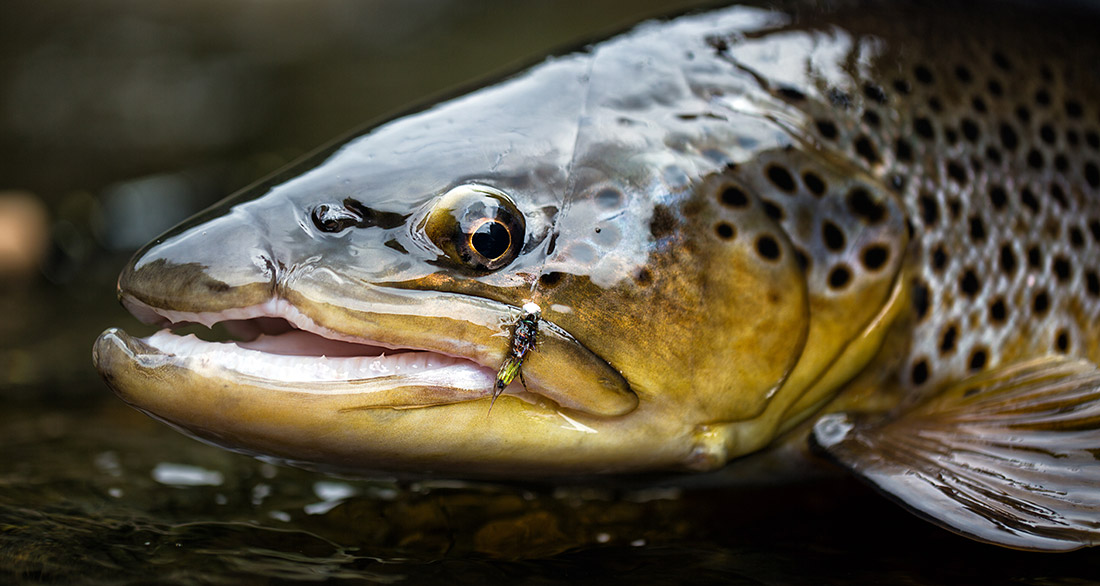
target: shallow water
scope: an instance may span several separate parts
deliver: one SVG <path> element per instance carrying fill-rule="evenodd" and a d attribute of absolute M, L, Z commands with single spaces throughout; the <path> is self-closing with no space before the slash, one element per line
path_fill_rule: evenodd
<path fill-rule="evenodd" d="M 176 584 L 258 584 L 300 582 L 591 584 L 597 582 L 768 584 L 1086 584 L 1100 582 L 1100 551 L 1033 555 L 974 543 L 932 527 L 854 482 L 835 481 L 780 488 L 675 490 L 348 480 L 269 464 L 197 443 L 121 404 L 97 378 L 88 357 L 94 335 L 111 324 L 139 330 L 113 300 L 113 281 L 129 253 L 161 229 L 347 129 L 445 88 L 567 43 L 691 1 L 429 2 L 414 10 L 398 1 L 181 2 L 53 0 L 0 6 L 0 189 L 28 188 L 49 212 L 48 251 L 37 272 L 0 274 L 0 583 Z"/>

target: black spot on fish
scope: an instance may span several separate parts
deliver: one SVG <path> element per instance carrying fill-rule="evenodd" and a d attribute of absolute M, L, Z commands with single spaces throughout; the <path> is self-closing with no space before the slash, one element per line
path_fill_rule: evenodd
<path fill-rule="evenodd" d="M 986 232 L 984 223 L 980 216 L 974 215 L 976 216 L 971 216 L 969 220 L 970 234 L 971 239 L 976 243 L 980 243 L 986 239 Z"/>
<path fill-rule="evenodd" d="M 914 122 L 914 131 L 923 138 L 930 140 L 935 139 L 935 133 L 934 128 L 930 120 L 926 117 L 917 117 Z"/>
<path fill-rule="evenodd" d="M 758 238 L 756 242 L 756 250 L 760 256 L 768 260 L 773 261 L 779 259 L 781 252 L 777 242 L 771 235 L 763 235 Z"/>
<path fill-rule="evenodd" d="M 914 69 L 914 76 L 921 84 L 930 85 L 934 82 L 934 79 L 931 70 L 925 65 L 921 64 L 916 66 Z"/>
<path fill-rule="evenodd" d="M 1094 130 L 1090 130 L 1085 132 L 1085 139 L 1088 146 L 1095 150 L 1100 150 L 1100 133 Z"/>
<path fill-rule="evenodd" d="M 895 79 L 892 84 L 894 90 L 901 94 L 906 95 L 910 93 L 912 89 L 910 84 L 907 80 L 901 79 Z"/>
<path fill-rule="evenodd" d="M 965 168 L 961 164 L 956 161 L 949 161 L 947 164 L 947 173 L 950 178 L 960 185 L 965 185 L 967 182 L 967 174 Z"/>
<path fill-rule="evenodd" d="M 914 364 L 911 370 L 911 380 L 913 384 L 918 386 L 927 381 L 929 374 L 929 368 L 926 359 L 922 359 Z"/>
<path fill-rule="evenodd" d="M 1053 145 L 1056 141 L 1056 134 L 1052 126 L 1048 123 L 1044 123 L 1040 128 L 1040 137 L 1043 141 L 1049 145 Z"/>
<path fill-rule="evenodd" d="M 876 128 L 880 126 L 881 120 L 879 115 L 873 110 L 865 110 L 862 116 L 863 120 L 867 125 Z"/>
<path fill-rule="evenodd" d="M 1034 296 L 1032 304 L 1032 309 L 1035 314 L 1039 316 L 1045 315 L 1045 314 L 1049 309 L 1050 305 L 1049 294 L 1045 291 L 1040 291 Z"/>
<path fill-rule="evenodd" d="M 835 224 L 828 220 L 824 220 L 822 227 L 823 240 L 827 248 L 833 251 L 842 251 L 846 243 L 846 239 L 842 230 Z"/>
<path fill-rule="evenodd" d="M 874 200 L 866 189 L 861 187 L 856 187 L 849 191 L 846 200 L 850 211 L 858 217 L 870 224 L 875 224 L 883 220 L 886 214 L 886 208 L 881 204 Z"/>
<path fill-rule="evenodd" d="M 1064 329 L 1060 329 L 1056 334 L 1055 345 L 1056 350 L 1062 353 L 1068 352 L 1070 341 L 1069 333 Z"/>
<path fill-rule="evenodd" d="M 735 186 L 727 186 L 721 193 L 721 199 L 722 203 L 728 206 L 736 208 L 743 208 L 749 206 L 749 198 L 743 190 Z"/>
<path fill-rule="evenodd" d="M 730 224 L 725 222 L 721 222 L 717 224 L 715 229 L 717 236 L 723 240 L 732 240 L 736 234 L 735 228 Z"/>
<path fill-rule="evenodd" d="M 1100 296 L 1100 276 L 1094 271 L 1090 270 L 1086 272 L 1086 286 L 1089 294 L 1094 297 Z"/>
<path fill-rule="evenodd" d="M 1033 245 L 1027 250 L 1028 264 L 1031 269 L 1037 269 L 1041 267 L 1042 263 L 1041 251 L 1040 251 L 1038 246 Z"/>
<path fill-rule="evenodd" d="M 934 195 L 925 192 L 920 195 L 918 199 L 922 222 L 927 227 L 935 226 L 939 217 L 939 207 L 936 199 Z"/>
<path fill-rule="evenodd" d="M 764 208 L 765 213 L 772 219 L 778 222 L 784 219 L 784 213 L 781 207 L 772 201 L 767 199 L 762 198 L 761 202 Z"/>
<path fill-rule="evenodd" d="M 1011 64 L 1005 55 L 999 50 L 995 50 L 992 55 L 993 61 L 996 66 L 1001 69 L 1007 72 L 1012 70 Z"/>
<path fill-rule="evenodd" d="M 896 140 L 895 149 L 895 156 L 899 162 L 912 162 L 912 150 L 909 142 L 901 138 Z"/>
<path fill-rule="evenodd" d="M 1008 276 L 1012 276 L 1014 274 L 1017 264 L 1016 254 L 1010 244 L 1005 244 L 1001 246 L 1000 255 L 1000 266 L 1003 273 Z"/>
<path fill-rule="evenodd" d="M 1042 106 L 1049 106 L 1051 103 L 1051 98 L 1050 94 L 1047 90 L 1043 89 L 1036 90 L 1035 99 L 1036 103 Z"/>
<path fill-rule="evenodd" d="M 961 213 L 961 203 L 958 198 L 953 196 L 948 198 L 947 202 L 949 211 L 951 216 L 953 220 L 958 220 Z"/>
<path fill-rule="evenodd" d="M 1069 205 L 1068 199 L 1062 187 L 1056 183 L 1051 185 L 1050 192 L 1051 197 L 1064 209 L 1068 209 Z"/>
<path fill-rule="evenodd" d="M 1068 259 L 1060 255 L 1054 257 L 1052 260 L 1052 268 L 1056 277 L 1059 281 L 1064 283 L 1070 279 L 1072 275 L 1071 265 Z"/>
<path fill-rule="evenodd" d="M 1082 248 L 1085 244 L 1085 239 L 1083 231 L 1077 226 L 1073 226 L 1068 230 L 1070 243 L 1073 248 Z"/>
<path fill-rule="evenodd" d="M 928 99 L 928 105 L 931 110 L 936 113 L 942 113 L 943 109 L 942 103 L 938 97 L 933 96 Z"/>
<path fill-rule="evenodd" d="M 959 82 L 968 83 L 972 80 L 972 75 L 969 69 L 963 65 L 957 65 L 954 70 L 955 75 Z"/>
<path fill-rule="evenodd" d="M 1062 153 L 1057 153 L 1054 160 L 1055 167 L 1058 171 L 1064 173 L 1068 170 L 1069 166 L 1069 162 L 1067 157 Z"/>
<path fill-rule="evenodd" d="M 968 268 L 964 273 L 962 278 L 960 280 L 959 286 L 963 294 L 972 299 L 980 292 L 981 286 L 981 282 L 973 269 Z"/>
<path fill-rule="evenodd" d="M 983 348 L 979 348 L 972 351 L 969 363 L 969 369 L 972 371 L 977 371 L 982 369 L 985 365 L 987 361 L 987 350 Z"/>
<path fill-rule="evenodd" d="M 804 184 L 811 193 L 816 196 L 822 196 L 827 189 L 826 183 L 822 180 L 820 176 L 811 171 L 807 171 L 802 176 Z"/>
<path fill-rule="evenodd" d="M 977 96 L 973 98 L 971 103 L 972 107 L 976 112 L 983 113 L 987 112 L 988 108 L 984 100 L 980 97 Z"/>
<path fill-rule="evenodd" d="M 850 270 L 845 265 L 838 265 L 831 270 L 828 276 L 828 283 L 831 288 L 836 289 L 840 289 L 846 286 L 850 282 L 851 276 Z"/>
<path fill-rule="evenodd" d="M 863 93 L 866 98 L 880 104 L 885 104 L 887 101 L 887 96 L 884 90 L 880 86 L 866 82 L 863 86 Z"/>
<path fill-rule="evenodd" d="M 779 165 L 773 164 L 766 167 L 766 173 L 767 177 L 771 183 L 781 190 L 788 193 L 794 192 L 796 186 L 793 178 L 790 172 L 785 168 Z"/>
<path fill-rule="evenodd" d="M 935 248 L 932 255 L 932 268 L 937 272 L 942 272 L 948 262 L 949 258 L 942 244 Z"/>
<path fill-rule="evenodd" d="M 557 286 L 562 280 L 565 274 L 561 272 L 553 271 L 541 275 L 539 279 L 540 285 L 547 288 L 552 288 Z"/>
<path fill-rule="evenodd" d="M 990 188 L 989 192 L 990 202 L 994 208 L 999 211 L 1004 209 L 1008 201 L 1008 194 L 1002 186 L 994 184 Z"/>
<path fill-rule="evenodd" d="M 1003 298 L 999 298 L 990 305 L 990 318 L 994 323 L 999 324 L 1003 323 L 1005 321 L 1007 314 L 1006 304 Z"/>
<path fill-rule="evenodd" d="M 647 268 L 641 268 L 634 276 L 635 283 L 641 286 L 650 286 L 653 282 L 653 273 Z"/>
<path fill-rule="evenodd" d="M 976 142 L 980 136 L 980 131 L 978 125 L 972 120 L 968 118 L 964 118 L 960 123 L 960 128 L 965 138 L 971 142 Z"/>
<path fill-rule="evenodd" d="M 877 163 L 879 159 L 879 156 L 871 140 L 865 135 L 859 136 L 855 142 L 856 153 L 868 163 L 873 164 Z"/>
<path fill-rule="evenodd" d="M 945 330 L 941 338 L 940 346 L 939 346 L 941 355 L 946 355 L 951 353 L 955 350 L 958 331 L 957 326 L 951 323 Z"/>
<path fill-rule="evenodd" d="M 649 227 L 650 231 L 654 239 L 660 239 L 673 234 L 678 227 L 678 221 L 668 206 L 662 205 L 655 205 Z"/>
<path fill-rule="evenodd" d="M 926 284 L 919 279 L 913 279 L 911 286 L 911 296 L 914 310 L 917 321 L 921 321 L 927 316 L 930 306 L 930 291 Z"/>
<path fill-rule="evenodd" d="M 1041 152 L 1037 149 L 1032 148 L 1028 153 L 1027 158 L 1027 163 L 1032 169 L 1041 170 L 1043 167 L 1045 162 Z"/>
<path fill-rule="evenodd" d="M 1040 204 L 1037 198 L 1030 188 L 1024 187 L 1021 191 L 1021 203 L 1031 210 L 1032 212 L 1037 214 L 1039 211 Z"/>
<path fill-rule="evenodd" d="M 986 158 L 993 163 L 998 164 L 1002 161 L 1002 156 L 999 150 L 991 145 L 986 147 L 985 154 Z"/>
<path fill-rule="evenodd" d="M 794 252 L 796 260 L 801 270 L 805 272 L 809 269 L 811 262 L 809 257 L 805 251 L 799 248 L 795 248 Z"/>
<path fill-rule="evenodd" d="M 1014 128 L 1006 122 L 1002 122 L 999 127 L 1000 138 L 1002 146 L 1008 150 L 1014 150 L 1017 148 L 1019 141 L 1018 136 Z"/>
<path fill-rule="evenodd" d="M 1089 185 L 1094 189 L 1100 187 L 1100 169 L 1095 162 L 1089 161 L 1091 162 L 1086 163 L 1084 168 L 1085 174 L 1085 178 Z"/>
<path fill-rule="evenodd" d="M 835 140 L 838 136 L 838 130 L 835 124 L 832 121 L 821 119 L 816 120 L 816 126 L 820 135 L 827 140 Z"/>
<path fill-rule="evenodd" d="M 872 271 L 878 270 L 884 266 L 889 257 L 889 249 L 882 245 L 876 244 L 865 248 L 862 254 L 862 262 L 865 268 Z"/>

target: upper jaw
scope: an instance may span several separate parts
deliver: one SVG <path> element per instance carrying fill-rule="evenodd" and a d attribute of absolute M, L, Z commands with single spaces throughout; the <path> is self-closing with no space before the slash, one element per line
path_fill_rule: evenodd
<path fill-rule="evenodd" d="M 198 323 L 208 326 L 228 322 L 255 322 L 261 318 L 283 319 L 302 341 L 324 345 L 324 349 L 287 349 L 285 336 L 221 344 L 182 339 L 165 331 L 140 341 L 140 351 L 171 356 L 187 368 L 219 366 L 230 376 L 264 379 L 271 387 L 364 393 L 363 408 L 410 408 L 469 401 L 490 397 L 498 368 L 508 355 L 512 328 L 523 312 L 519 307 L 482 298 L 443 292 L 384 288 L 345 279 L 331 271 L 312 271 L 309 277 L 280 288 L 279 293 L 240 307 L 201 306 L 189 300 L 186 311 L 153 306 L 125 287 L 120 290 L 120 300 L 139 320 L 156 324 Z M 559 327 L 543 319 L 540 324 L 536 348 L 528 354 L 522 369 L 526 386 L 515 385 L 507 392 L 537 403 L 547 399 L 552 406 L 610 418 L 631 412 L 639 402 L 621 374 Z M 114 336 L 121 340 L 126 335 L 115 331 Z"/>

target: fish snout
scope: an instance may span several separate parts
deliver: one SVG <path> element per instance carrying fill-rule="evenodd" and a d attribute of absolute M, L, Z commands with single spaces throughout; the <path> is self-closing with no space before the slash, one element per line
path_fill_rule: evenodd
<path fill-rule="evenodd" d="M 145 308 L 194 313 L 216 312 L 261 303 L 271 297 L 278 277 L 278 261 L 274 259 L 266 238 L 258 228 L 240 220 L 232 213 L 204 223 L 178 229 L 159 238 L 137 253 L 121 273 L 118 283 L 118 294 L 121 301 L 131 312 L 144 321 L 160 321 Z"/>

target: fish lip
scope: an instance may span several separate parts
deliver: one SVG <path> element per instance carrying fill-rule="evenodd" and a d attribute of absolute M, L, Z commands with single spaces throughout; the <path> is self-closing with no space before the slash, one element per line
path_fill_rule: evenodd
<path fill-rule="evenodd" d="M 174 310 L 152 306 L 124 292 L 119 298 L 123 305 L 133 315 L 144 323 L 162 327 L 155 334 L 140 338 L 135 338 L 116 328 L 109 330 L 114 337 L 127 340 L 131 350 L 138 347 L 130 341 L 141 343 L 141 355 L 148 357 L 159 354 L 168 357 L 173 355 L 172 348 L 179 348 L 179 343 L 162 343 L 169 337 L 181 340 L 192 339 L 186 343 L 212 348 L 216 346 L 229 347 L 234 345 L 243 349 L 235 352 L 250 352 L 278 356 L 335 360 L 322 354 L 285 354 L 249 348 L 244 345 L 255 341 L 206 342 L 192 335 L 181 336 L 171 331 L 172 327 L 190 323 L 199 324 L 209 328 L 228 321 L 244 321 L 262 318 L 284 319 L 294 331 L 306 332 L 325 339 L 362 346 L 363 355 L 354 355 L 361 358 L 371 358 L 370 350 L 382 348 L 381 358 L 385 358 L 385 349 L 398 350 L 407 353 L 429 354 L 464 361 L 482 371 L 485 376 L 484 392 L 469 396 L 468 400 L 474 400 L 490 394 L 496 370 L 470 357 L 441 352 L 435 349 L 389 344 L 384 341 L 342 333 L 319 325 L 289 301 L 274 295 L 264 303 L 216 311 L 196 312 Z M 248 378 L 257 379 L 270 383 L 291 383 L 336 384 L 368 378 L 385 378 L 380 376 L 303 380 L 276 379 L 237 370 Z M 396 383 L 403 375 L 394 374 L 387 377 Z"/>

